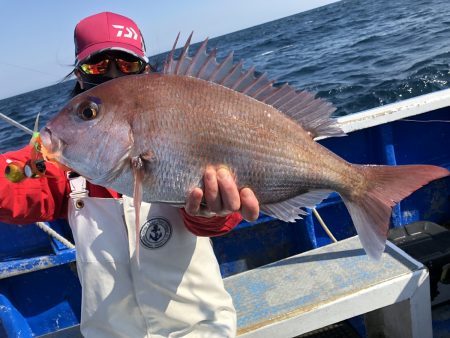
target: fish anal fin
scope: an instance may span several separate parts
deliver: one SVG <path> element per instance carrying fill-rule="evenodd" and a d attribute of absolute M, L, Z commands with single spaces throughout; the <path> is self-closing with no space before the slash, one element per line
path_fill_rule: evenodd
<path fill-rule="evenodd" d="M 294 222 L 298 219 L 300 219 L 308 213 L 301 208 L 312 208 L 326 198 L 333 191 L 323 190 L 312 190 L 299 195 L 287 200 L 281 202 L 269 204 L 265 204 L 260 206 L 261 211 L 265 214 L 276 218 L 286 222 Z"/>

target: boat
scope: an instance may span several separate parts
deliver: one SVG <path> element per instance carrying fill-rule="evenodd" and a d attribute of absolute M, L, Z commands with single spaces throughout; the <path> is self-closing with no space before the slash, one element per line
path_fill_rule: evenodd
<path fill-rule="evenodd" d="M 70 244 L 73 240 L 68 224 L 62 220 L 41 224 L 28 224 L 20 226 L 1 224 L 0 239 L 0 337 L 79 337 L 81 293 L 75 266 L 75 249 Z M 450 168 L 450 88 L 338 118 L 338 122 L 346 133 L 346 137 L 322 138 L 319 142 L 351 163 L 396 165 L 407 164 L 431 164 Z M 231 232 L 224 236 L 213 238 L 214 249 L 219 262 L 222 274 L 225 279 L 292 256 L 329 245 L 333 240 L 342 241 L 356 235 L 351 219 L 338 194 L 334 193 L 321 203 L 303 219 L 294 223 L 286 223 L 261 214 L 256 222 L 242 222 Z M 406 239 L 394 231 L 415 225 L 416 233 L 426 232 L 427 227 L 418 225 L 428 224 L 438 225 L 441 233 L 447 232 L 450 227 L 450 176 L 433 182 L 418 190 L 394 207 L 391 219 L 392 235 L 390 239 L 395 243 L 399 238 Z M 433 304 L 437 306 L 450 302 L 450 291 L 439 290 L 439 300 Z M 433 248 L 445 262 L 450 263 L 450 252 L 448 248 Z M 434 331 L 450 330 L 450 317 L 433 327 Z M 64 242 L 59 236 L 63 236 L 70 243 Z M 440 282 L 438 288 L 444 287 Z"/>

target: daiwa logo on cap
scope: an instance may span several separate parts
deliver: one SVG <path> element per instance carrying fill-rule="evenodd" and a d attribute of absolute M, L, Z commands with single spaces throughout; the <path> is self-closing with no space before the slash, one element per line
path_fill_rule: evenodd
<path fill-rule="evenodd" d="M 127 33 L 123 35 L 124 38 L 131 38 L 135 40 L 137 40 L 138 36 L 137 32 L 132 28 L 134 27 L 126 27 L 122 25 L 114 25 L 114 24 L 111 26 L 117 29 L 118 29 L 116 37 L 122 37 L 123 32 L 124 28 L 127 32 Z"/>
<path fill-rule="evenodd" d="M 169 240 L 172 234 L 172 228 L 169 222 L 164 218 L 160 217 L 156 217 L 148 220 L 142 227 L 140 231 L 140 241 L 142 245 L 149 249 L 156 249 L 161 247 L 165 245 Z"/>

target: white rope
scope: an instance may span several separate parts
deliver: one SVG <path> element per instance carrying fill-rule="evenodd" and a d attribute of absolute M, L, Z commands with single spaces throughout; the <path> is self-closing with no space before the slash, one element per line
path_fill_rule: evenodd
<path fill-rule="evenodd" d="M 74 249 L 75 247 L 72 243 L 59 234 L 54 230 L 44 223 L 42 222 L 36 222 L 36 225 L 46 233 L 59 241 L 67 247 L 67 248 Z"/>
<path fill-rule="evenodd" d="M 337 241 L 336 239 L 328 228 L 323 220 L 320 215 L 314 207 L 312 210 L 314 214 L 319 222 L 319 223 L 322 227 L 326 233 L 330 238 L 332 241 L 336 243 Z"/>

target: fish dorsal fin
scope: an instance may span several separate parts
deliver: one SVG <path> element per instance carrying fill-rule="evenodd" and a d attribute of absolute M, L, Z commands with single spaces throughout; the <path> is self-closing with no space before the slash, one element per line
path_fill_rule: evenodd
<path fill-rule="evenodd" d="M 313 93 L 297 90 L 287 84 L 280 86 L 274 86 L 274 80 L 268 79 L 266 75 L 255 72 L 254 67 L 244 71 L 242 60 L 237 63 L 233 63 L 233 51 L 219 63 L 216 60 L 217 49 L 213 49 L 209 54 L 206 50 L 208 39 L 204 40 L 194 55 L 190 57 L 188 52 L 192 36 L 191 32 L 179 56 L 175 61 L 174 54 L 179 37 L 179 33 L 172 48 L 165 61 L 163 70 L 163 74 L 169 74 L 194 77 L 217 83 L 272 106 L 290 117 L 296 121 L 315 138 L 319 136 L 343 136 L 344 134 L 331 115 L 335 110 L 331 103 L 316 97 Z"/>
<path fill-rule="evenodd" d="M 261 211 L 265 214 L 279 219 L 283 221 L 290 222 L 294 222 L 298 219 L 300 219 L 308 213 L 301 208 L 313 208 L 328 196 L 332 191 L 324 190 L 313 190 L 294 197 L 285 201 L 277 203 L 261 205 L 260 207 Z"/>

